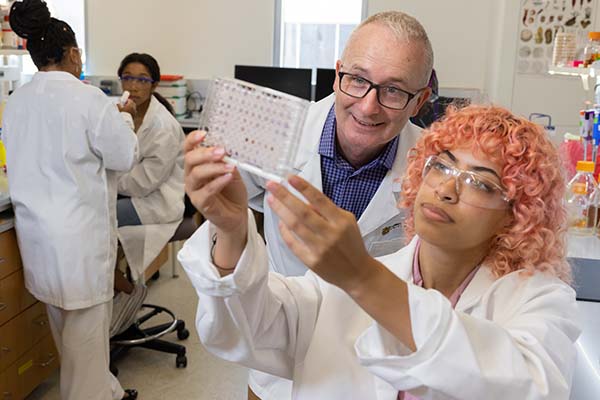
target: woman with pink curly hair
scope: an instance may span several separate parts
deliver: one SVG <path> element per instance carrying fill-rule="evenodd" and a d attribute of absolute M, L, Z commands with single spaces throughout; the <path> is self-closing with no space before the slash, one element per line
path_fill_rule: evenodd
<path fill-rule="evenodd" d="M 291 186 L 306 198 L 308 205 L 280 184 L 268 182 L 271 206 L 280 219 L 281 235 L 292 250 L 311 270 L 302 278 L 286 278 L 267 271 L 268 258 L 251 215 L 245 211 L 243 186 L 235 178 L 226 184 L 214 183 L 210 196 L 219 196 L 215 208 L 228 204 L 227 213 L 211 211 L 205 215 L 209 221 L 187 242 L 179 257 L 200 297 L 196 326 L 204 346 L 220 357 L 294 380 L 294 399 L 487 399 L 568 399 L 576 354 L 574 343 L 579 334 L 575 293 L 569 285 L 571 278 L 564 245 L 566 215 L 562 204 L 565 186 L 557 153 L 541 128 L 498 107 L 470 106 L 460 110 L 450 109 L 444 119 L 425 131 L 410 155 L 400 205 L 407 210 L 408 245 L 396 253 L 377 259 L 371 258 L 364 247 L 358 225 L 350 213 L 339 208 L 297 175 L 288 179 Z M 196 201 L 195 165 L 186 165 L 188 195 Z"/>

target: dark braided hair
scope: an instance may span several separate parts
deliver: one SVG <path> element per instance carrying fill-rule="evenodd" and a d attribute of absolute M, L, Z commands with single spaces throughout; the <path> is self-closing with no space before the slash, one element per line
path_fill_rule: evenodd
<path fill-rule="evenodd" d="M 160 80 L 160 68 L 156 59 L 151 55 L 144 53 L 131 53 L 122 60 L 118 70 L 118 76 L 121 77 L 124 70 L 130 63 L 140 63 L 146 67 L 154 83 L 158 83 Z M 160 103 L 173 115 L 175 115 L 174 110 L 170 103 L 161 95 L 154 91 L 153 94 Z"/>
<path fill-rule="evenodd" d="M 77 47 L 77 43 L 75 33 L 67 23 L 52 17 L 45 2 L 41 0 L 25 0 L 14 2 L 10 9 L 9 20 L 12 30 L 20 37 L 27 39 L 27 47 L 34 63 L 38 69 L 42 68 L 49 65 L 59 64 L 63 59 L 66 49 L 70 47 Z"/>

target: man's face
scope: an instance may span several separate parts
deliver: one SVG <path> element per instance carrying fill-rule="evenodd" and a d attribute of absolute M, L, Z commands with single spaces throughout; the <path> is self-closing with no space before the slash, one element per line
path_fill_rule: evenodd
<path fill-rule="evenodd" d="M 425 60 L 422 43 L 409 43 L 399 41 L 387 27 L 374 23 L 362 27 L 348 44 L 343 59 L 336 63 L 336 78 L 334 83 L 335 99 L 335 109 L 337 125 L 337 138 L 342 151 L 347 157 L 371 150 L 379 150 L 400 132 L 410 117 L 416 114 L 429 95 L 429 89 L 422 90 Z M 378 103 L 376 91 L 372 89 L 364 98 L 352 98 L 339 90 L 340 79 L 338 74 L 340 71 L 360 76 L 376 84 L 395 87 L 417 95 L 411 100 L 403 110 L 389 109 Z"/>

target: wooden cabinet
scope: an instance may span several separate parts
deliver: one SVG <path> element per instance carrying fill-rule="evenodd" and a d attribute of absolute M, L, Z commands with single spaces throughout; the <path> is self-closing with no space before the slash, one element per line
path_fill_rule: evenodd
<path fill-rule="evenodd" d="M 58 367 L 58 354 L 54 345 L 49 326 L 45 305 L 37 301 L 25 288 L 23 272 L 14 229 L 0 233 L 0 400 L 15 400 L 25 398 L 36 386 L 49 377 L 53 370 Z"/>

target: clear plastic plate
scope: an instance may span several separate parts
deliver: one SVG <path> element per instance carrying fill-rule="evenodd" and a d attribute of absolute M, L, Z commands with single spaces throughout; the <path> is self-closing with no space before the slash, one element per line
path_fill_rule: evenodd
<path fill-rule="evenodd" d="M 200 119 L 199 128 L 208 132 L 203 146 L 223 146 L 227 152 L 226 161 L 235 164 L 240 168 L 265 178 L 279 181 L 286 177 L 292 170 L 307 112 L 310 102 L 287 94 L 235 79 L 217 78 L 212 83 Z"/>

